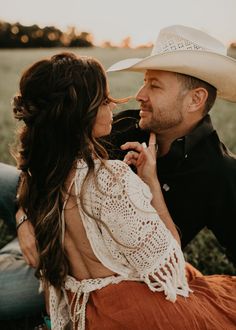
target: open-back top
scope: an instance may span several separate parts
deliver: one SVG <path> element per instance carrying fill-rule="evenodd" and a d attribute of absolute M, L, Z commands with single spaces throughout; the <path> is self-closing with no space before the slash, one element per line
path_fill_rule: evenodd
<path fill-rule="evenodd" d="M 86 213 L 82 208 L 80 200 L 81 187 L 88 171 L 87 164 L 82 160 L 78 160 L 76 172 L 73 181 L 77 198 L 77 206 L 91 247 L 98 260 L 107 268 L 113 271 L 116 275 L 103 278 L 78 280 L 68 275 L 60 293 L 51 285 L 50 290 L 50 312 L 52 329 L 63 330 L 68 322 L 77 323 L 80 330 L 85 329 L 85 311 L 90 292 L 104 287 L 112 283 L 118 283 L 122 281 L 140 281 L 145 282 L 151 291 L 163 291 L 167 299 L 174 302 L 178 294 L 187 297 L 190 291 L 185 275 L 185 263 L 182 251 L 179 245 L 151 205 L 152 195 L 148 186 L 123 162 L 116 160 L 108 160 L 105 167 L 99 160 L 95 160 L 95 178 L 89 178 L 83 193 L 83 203 Z M 73 301 L 69 302 L 67 297 L 66 290 L 70 290 L 74 295 Z M 63 224 L 62 229 L 62 240 L 64 241 L 65 228 L 64 211 L 62 217 Z M 101 219 L 103 223 L 94 219 Z"/>

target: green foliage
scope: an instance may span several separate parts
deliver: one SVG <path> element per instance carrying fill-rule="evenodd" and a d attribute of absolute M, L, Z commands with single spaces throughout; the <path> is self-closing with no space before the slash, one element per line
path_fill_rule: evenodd
<path fill-rule="evenodd" d="M 0 74 L 2 78 L 0 84 L 0 161 L 12 164 L 15 163 L 9 152 L 9 145 L 14 141 L 14 132 L 16 128 L 16 124 L 12 116 L 10 101 L 17 90 L 17 85 L 21 74 L 24 69 L 35 61 L 61 51 L 65 51 L 65 48 L 59 49 L 7 50 L 0 50 Z M 204 230 L 193 240 L 185 250 L 185 254 L 188 260 L 201 271 L 205 274 L 220 273 L 236 274 L 236 268 L 228 261 L 211 232 Z M 215 126 L 222 140 L 230 148 L 232 152 L 236 153 L 236 104 L 218 100 L 215 105 L 212 111 L 212 118 Z M 94 56 L 100 60 L 106 68 L 115 62 L 125 58 L 134 57 L 143 57 L 150 54 L 150 49 L 139 49 L 135 50 L 129 49 L 104 49 L 100 48 L 72 49 L 71 48 L 66 51 L 74 51 L 76 54 Z M 111 94 L 115 97 L 133 96 L 141 85 L 143 80 L 143 75 L 139 73 L 126 73 L 112 73 L 108 74 L 110 83 Z M 0 222 L 0 246 L 11 238 Z M 127 108 L 139 108 L 136 102 L 133 98 L 128 104 L 119 106 L 119 110 Z"/>
<path fill-rule="evenodd" d="M 236 275 L 236 269 L 232 263 L 228 260 L 221 246 L 220 246 L 212 232 L 205 228 L 205 229 L 200 232 L 189 245 L 185 248 L 184 253 L 186 260 L 198 269 L 205 275 L 218 274 L 225 274 Z"/>

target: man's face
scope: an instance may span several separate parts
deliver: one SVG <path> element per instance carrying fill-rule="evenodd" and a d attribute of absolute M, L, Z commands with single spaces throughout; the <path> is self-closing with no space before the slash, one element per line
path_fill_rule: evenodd
<path fill-rule="evenodd" d="M 172 72 L 153 70 L 147 70 L 144 80 L 144 84 L 137 93 L 136 98 L 140 103 L 140 116 L 141 118 L 139 124 L 142 129 L 148 129 L 158 133 L 171 128 L 175 127 L 183 122 L 184 118 L 184 111 L 186 107 L 184 102 L 186 93 L 176 75 Z"/>

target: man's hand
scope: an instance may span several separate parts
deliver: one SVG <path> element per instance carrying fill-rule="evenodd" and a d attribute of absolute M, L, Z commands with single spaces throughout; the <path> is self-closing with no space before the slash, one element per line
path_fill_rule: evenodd
<path fill-rule="evenodd" d="M 36 240 L 35 236 L 34 229 L 30 221 L 24 221 L 20 226 L 17 231 L 20 247 L 22 251 L 23 256 L 27 264 L 31 266 L 32 267 L 36 267 L 38 263 L 38 254 L 36 246 Z M 16 215 L 17 219 L 21 217 L 24 213 L 22 209 L 19 209 Z"/>

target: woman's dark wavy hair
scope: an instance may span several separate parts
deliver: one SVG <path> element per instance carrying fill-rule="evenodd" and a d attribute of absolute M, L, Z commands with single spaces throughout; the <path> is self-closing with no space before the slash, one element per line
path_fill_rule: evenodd
<path fill-rule="evenodd" d="M 109 98 L 106 76 L 103 68 L 97 60 L 89 57 L 77 57 L 71 53 L 62 53 L 37 62 L 24 72 L 20 81 L 19 95 L 15 96 L 13 102 L 13 110 L 15 118 L 24 122 L 18 134 L 20 143 L 15 155 L 18 166 L 22 171 L 19 193 L 19 204 L 25 211 L 28 217 L 34 226 L 39 254 L 39 263 L 36 270 L 36 275 L 45 279 L 55 286 L 59 288 L 68 272 L 68 261 L 63 246 L 61 216 L 65 193 L 65 181 L 77 158 L 84 158 L 89 168 L 88 175 L 94 172 L 94 165 L 92 154 L 101 159 L 107 158 L 107 152 L 91 134 L 99 107 L 104 100 L 115 101 Z"/>

